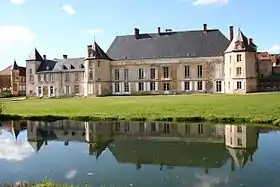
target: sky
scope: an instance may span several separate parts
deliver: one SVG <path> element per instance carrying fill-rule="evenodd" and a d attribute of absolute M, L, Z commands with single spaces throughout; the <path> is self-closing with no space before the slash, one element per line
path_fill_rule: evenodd
<path fill-rule="evenodd" d="M 117 35 L 124 35 L 133 34 L 135 26 L 140 29 L 140 33 L 151 32 L 157 32 L 157 27 L 164 29 L 171 29 L 175 31 L 188 30 L 195 30 L 202 29 L 205 22 L 209 29 L 220 29 L 228 38 L 229 32 L 229 26 L 233 25 L 236 33 L 239 27 L 247 37 L 251 37 L 257 45 L 259 51 L 268 51 L 274 53 L 280 53 L 280 38 L 278 32 L 280 29 L 276 7 L 280 6 L 280 0 L 269 0 L 269 2 L 262 0 L 30 0 L 29 0 L 0 0 L 0 70 L 12 64 L 15 59 L 19 65 L 25 66 L 25 61 L 36 47 L 42 55 L 44 54 L 50 59 L 57 58 L 61 58 L 63 54 L 67 54 L 69 58 L 74 57 L 84 57 L 86 53 L 86 46 L 95 40 L 106 51 Z"/>

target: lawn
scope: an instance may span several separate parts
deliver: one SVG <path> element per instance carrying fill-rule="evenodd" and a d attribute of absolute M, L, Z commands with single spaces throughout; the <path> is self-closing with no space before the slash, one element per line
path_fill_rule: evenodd
<path fill-rule="evenodd" d="M 77 118 L 83 116 L 106 118 L 133 119 L 139 119 L 144 118 L 146 119 L 157 120 L 170 118 L 171 120 L 178 119 L 179 121 L 191 117 L 202 117 L 206 119 L 215 119 L 230 118 L 230 120 L 239 118 L 239 119 L 243 118 L 248 121 L 253 120 L 262 122 L 280 119 L 280 101 L 279 103 L 280 93 L 271 93 L 269 94 L 232 95 L 216 95 L 212 94 L 194 95 L 160 96 L 139 96 L 117 97 L 82 98 L 52 99 L 29 99 L 22 101 L 12 101 L 9 99 L 4 99 L 0 100 L 4 104 L 3 114 L 7 116 L 10 115 L 18 115 L 23 117 L 38 116 L 60 116 L 72 118 Z"/>

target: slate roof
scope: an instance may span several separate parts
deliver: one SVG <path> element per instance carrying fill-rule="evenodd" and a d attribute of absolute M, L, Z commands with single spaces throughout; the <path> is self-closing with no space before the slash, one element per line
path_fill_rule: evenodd
<path fill-rule="evenodd" d="M 33 60 L 40 61 L 42 62 L 37 71 L 38 72 L 71 72 L 84 71 L 84 57 L 76 58 L 70 58 L 56 59 L 58 58 L 51 60 L 42 58 L 42 57 L 36 48 L 29 58 L 29 60 Z M 96 42 L 93 42 L 95 43 L 91 46 L 90 46 L 92 54 L 92 58 L 99 59 L 106 59 L 111 60 L 108 56 Z"/>
<path fill-rule="evenodd" d="M 183 57 L 187 58 L 198 57 L 206 57 L 223 56 L 224 52 L 230 43 L 229 39 L 224 36 L 219 29 L 214 29 L 212 30 L 207 30 L 206 32 L 203 30 L 188 31 L 172 32 L 167 32 L 159 34 L 157 33 L 144 34 L 140 34 L 139 39 L 135 39 L 135 35 L 117 36 L 107 51 L 107 55 L 111 58 L 115 60 L 128 59 L 139 59 L 144 58 L 148 59 L 159 58 L 174 58 Z"/>
<path fill-rule="evenodd" d="M 257 46 L 252 42 L 251 46 L 250 44 L 249 46 L 249 40 L 243 33 L 240 29 L 239 29 L 237 34 L 235 38 L 233 39 L 228 47 L 225 52 L 226 53 L 234 51 L 247 51 L 256 52 L 257 50 Z"/>

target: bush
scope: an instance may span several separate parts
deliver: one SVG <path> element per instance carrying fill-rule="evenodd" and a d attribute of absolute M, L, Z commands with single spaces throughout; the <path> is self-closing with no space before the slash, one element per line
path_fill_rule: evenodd
<path fill-rule="evenodd" d="M 0 98 L 8 98 L 13 96 L 11 92 L 9 91 L 3 91 L 5 92 L 0 92 Z"/>

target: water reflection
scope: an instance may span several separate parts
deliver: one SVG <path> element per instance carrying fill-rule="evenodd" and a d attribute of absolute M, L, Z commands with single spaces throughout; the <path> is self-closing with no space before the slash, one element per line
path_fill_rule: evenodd
<path fill-rule="evenodd" d="M 213 168 L 220 168 L 229 160 L 231 160 L 231 171 L 235 171 L 235 167 L 243 168 L 248 162 L 253 160 L 253 156 L 258 147 L 259 128 L 254 126 L 214 125 L 192 124 L 183 124 L 144 122 L 82 122 L 68 121 L 46 122 L 39 122 L 27 121 L 26 123 L 22 122 L 2 122 L 2 128 L 14 136 L 16 141 L 20 132 L 27 129 L 27 139 L 34 151 L 38 152 L 51 141 L 61 141 L 65 146 L 69 146 L 73 142 L 86 142 L 88 145 L 88 151 L 89 155 L 95 155 L 97 158 L 101 156 L 104 150 L 108 149 L 119 163 L 134 163 L 137 170 L 141 169 L 143 165 L 147 164 L 158 165 L 159 170 L 169 170 L 179 166 L 195 167 L 203 168 L 206 175 Z M 0 158 L 19 160 L 24 159 L 31 152 L 25 142 L 13 142 L 9 139 L 1 137 L 0 142 Z M 17 158 L 8 152 L 13 152 L 19 156 Z"/>

